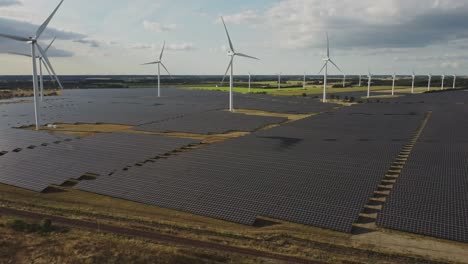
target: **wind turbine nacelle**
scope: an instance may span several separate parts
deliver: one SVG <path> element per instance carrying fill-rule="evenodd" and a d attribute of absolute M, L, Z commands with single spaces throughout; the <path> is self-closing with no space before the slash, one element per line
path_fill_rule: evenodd
<path fill-rule="evenodd" d="M 227 54 L 229 56 L 234 56 L 234 53 L 232 51 L 228 51 Z"/>

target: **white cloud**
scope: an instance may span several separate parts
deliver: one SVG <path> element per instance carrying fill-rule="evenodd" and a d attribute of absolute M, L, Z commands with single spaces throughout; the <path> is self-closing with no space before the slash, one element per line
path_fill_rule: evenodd
<path fill-rule="evenodd" d="M 195 49 L 195 45 L 193 43 L 189 42 L 185 42 L 183 43 L 176 43 L 166 44 L 166 48 L 165 49 L 169 51 L 190 51 Z M 129 48 L 134 49 L 145 50 L 152 49 L 159 50 L 163 47 L 160 45 L 151 44 L 143 43 L 133 43 L 129 45 Z"/>
<path fill-rule="evenodd" d="M 446 69 L 459 69 L 461 65 L 461 63 L 457 61 L 452 61 L 450 62 L 442 62 L 440 65 L 441 68 Z"/>
<path fill-rule="evenodd" d="M 167 51 L 168 50 L 175 51 L 190 51 L 195 49 L 195 48 L 194 44 L 190 42 L 185 42 L 187 43 L 180 43 L 170 44 L 166 46 Z"/>
<path fill-rule="evenodd" d="M 162 32 L 166 32 L 173 31 L 177 28 L 177 25 L 175 24 L 167 24 L 167 25 L 156 22 L 148 21 L 149 20 L 144 20 L 143 22 L 143 26 L 146 30 L 154 32 L 158 32 L 158 33 Z"/>
<path fill-rule="evenodd" d="M 259 14 L 252 10 L 247 10 L 236 14 L 223 16 L 224 19 L 226 23 L 239 25 L 240 24 L 255 24 L 259 22 L 260 22 L 260 18 L 261 18 Z M 218 20 L 217 18 L 216 23 L 220 23 L 220 22 L 219 18 Z"/>
<path fill-rule="evenodd" d="M 324 32 L 329 30 L 332 45 L 347 48 L 357 47 L 378 48 L 422 47 L 440 42 L 463 38 L 468 39 L 468 30 L 465 26 L 468 22 L 468 1 L 464 0 L 378 0 L 356 0 L 282 0 L 275 3 L 263 13 L 257 13 L 251 10 L 225 16 L 226 22 L 237 24 L 261 24 L 265 30 L 272 31 L 273 41 L 279 43 L 280 47 L 294 49 L 323 47 L 325 42 Z"/>

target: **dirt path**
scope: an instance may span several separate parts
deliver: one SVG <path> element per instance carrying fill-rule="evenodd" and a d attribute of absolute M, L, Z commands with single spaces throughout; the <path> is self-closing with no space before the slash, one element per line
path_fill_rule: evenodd
<path fill-rule="evenodd" d="M 170 236 L 146 231 L 131 229 L 108 225 L 84 221 L 49 215 L 30 212 L 1 207 L 0 208 L 0 214 L 37 220 L 49 219 L 56 223 L 63 225 L 87 229 L 97 230 L 99 232 L 110 233 L 119 235 L 149 239 L 154 241 L 182 246 L 199 248 L 211 250 L 221 251 L 229 253 L 239 254 L 293 263 L 323 263 L 299 258 L 249 249 L 230 246 L 195 240 L 184 238 Z"/>

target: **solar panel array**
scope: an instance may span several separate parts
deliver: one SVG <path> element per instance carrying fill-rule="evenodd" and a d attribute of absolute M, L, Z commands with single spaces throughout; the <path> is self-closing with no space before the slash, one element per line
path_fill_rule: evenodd
<path fill-rule="evenodd" d="M 381 113 L 365 115 L 353 113 L 372 112 L 372 108 L 364 105 L 355 107 L 350 110 L 343 110 L 306 119 L 279 127 L 206 147 L 174 157 L 116 173 L 110 176 L 100 177 L 94 181 L 81 182 L 75 187 L 82 190 L 221 219 L 249 225 L 253 224 L 257 216 L 264 216 L 346 232 L 350 232 L 362 209 L 378 185 L 407 138 L 416 128 L 423 116 L 419 114 L 400 116 L 385 115 Z M 399 140 L 392 140 L 394 136 Z"/>
<path fill-rule="evenodd" d="M 137 127 L 138 130 L 146 131 L 169 132 L 185 132 L 203 134 L 223 133 L 230 131 L 252 131 L 270 124 L 275 124 L 287 121 L 287 118 L 263 116 L 256 116 L 233 113 L 226 111 L 206 111 L 208 112 L 188 114 L 181 117 L 143 125 Z"/>
<path fill-rule="evenodd" d="M 76 137 L 65 135 L 48 133 L 16 129 L 0 129 L 0 156 L 8 153 L 13 151 L 17 152 L 29 148 L 29 149 L 55 143 L 68 142 L 76 138 Z"/>
<path fill-rule="evenodd" d="M 430 119 L 420 139 L 416 144 L 390 196 L 378 218 L 377 224 L 383 227 L 457 241 L 468 242 L 468 125 L 466 121 L 468 117 L 467 105 L 459 104 L 450 106 L 434 105 L 431 119 Z M 468 96 L 463 97 L 463 93 L 458 93 L 458 97 L 452 102 L 463 100 L 468 103 Z"/>
<path fill-rule="evenodd" d="M 182 139 L 151 135 L 117 134 L 102 134 L 90 138 L 86 138 L 61 144 L 53 144 L 46 147 L 25 150 L 18 153 L 13 153 L 0 157 L 0 183 L 40 192 L 44 190 L 51 184 L 60 185 L 70 179 L 79 179 L 87 173 L 97 175 L 107 175 L 148 159 L 153 158 L 197 141 L 188 139 Z"/>

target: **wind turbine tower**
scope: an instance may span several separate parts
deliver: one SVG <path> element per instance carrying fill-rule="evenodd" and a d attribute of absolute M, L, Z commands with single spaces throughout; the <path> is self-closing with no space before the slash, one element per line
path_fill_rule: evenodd
<path fill-rule="evenodd" d="M 457 76 L 455 75 L 453 75 L 453 89 L 457 88 L 456 87 L 456 82 Z"/>
<path fill-rule="evenodd" d="M 161 97 L 161 82 L 160 78 L 161 74 L 161 65 L 169 75 L 170 77 L 171 75 L 169 71 L 168 71 L 166 67 L 163 63 L 162 60 L 165 48 L 165 42 L 164 42 L 159 58 L 157 61 L 146 63 L 141 65 L 152 65 L 157 64 L 158 68 L 158 97 Z"/>
<path fill-rule="evenodd" d="M 229 111 L 233 112 L 234 111 L 233 98 L 233 81 L 234 69 L 233 71 L 234 65 L 234 59 L 236 56 L 249 58 L 252 59 L 259 60 L 258 58 L 254 57 L 241 53 L 236 52 L 232 43 L 227 27 L 223 18 L 224 17 L 221 17 L 229 43 L 229 47 L 228 56 L 231 57 L 231 58 L 224 76 L 222 82 L 223 83 L 229 71 L 230 80 L 229 101 Z"/>
<path fill-rule="evenodd" d="M 395 92 L 395 87 L 396 77 L 396 73 L 393 74 L 392 87 L 392 96 L 394 96 Z"/>
<path fill-rule="evenodd" d="M 414 94 L 415 82 L 415 77 L 416 77 L 414 72 L 413 70 L 412 77 L 412 86 L 411 93 Z"/>
<path fill-rule="evenodd" d="M 368 85 L 367 98 L 370 98 L 370 91 L 372 79 L 372 75 L 370 71 L 369 70 L 368 77 Z"/>
<path fill-rule="evenodd" d="M 445 79 L 445 75 L 444 73 L 441 77 L 442 79 L 441 86 L 441 90 L 444 90 L 444 83 Z"/>
<path fill-rule="evenodd" d="M 324 65 L 320 71 L 319 74 L 323 72 L 324 72 L 324 78 L 323 97 L 323 102 L 325 103 L 327 100 L 326 94 L 327 90 L 327 86 L 328 68 L 328 63 L 330 63 L 334 66 L 342 73 L 343 73 L 341 70 L 334 62 L 330 57 L 330 50 L 328 33 L 326 34 L 327 42 L 327 52 L 326 57 L 322 60 L 325 61 Z"/>
<path fill-rule="evenodd" d="M 428 77 L 428 86 L 427 91 L 430 91 L 432 78 L 432 74 L 429 74 Z"/>

